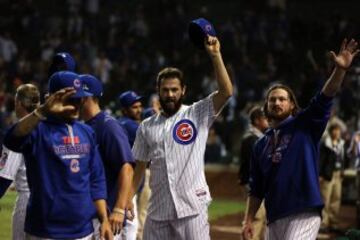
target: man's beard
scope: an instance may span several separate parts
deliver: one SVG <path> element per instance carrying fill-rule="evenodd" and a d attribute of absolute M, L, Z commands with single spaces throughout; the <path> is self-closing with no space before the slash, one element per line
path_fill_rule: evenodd
<path fill-rule="evenodd" d="M 182 104 L 183 100 L 183 96 L 181 96 L 178 100 L 178 101 L 171 99 L 162 99 L 160 96 L 160 104 L 162 108 L 163 111 L 169 116 L 171 116 L 175 114 L 180 108 Z"/>
<path fill-rule="evenodd" d="M 284 111 L 283 112 L 279 114 L 278 114 L 274 112 L 276 111 L 272 110 L 268 112 L 268 119 L 270 120 L 274 120 L 280 122 L 284 120 L 290 116 L 291 114 L 292 116 L 292 110 Z"/>

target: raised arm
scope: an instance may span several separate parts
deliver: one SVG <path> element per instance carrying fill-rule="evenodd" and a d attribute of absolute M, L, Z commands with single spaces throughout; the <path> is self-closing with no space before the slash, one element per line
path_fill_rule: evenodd
<path fill-rule="evenodd" d="M 322 90 L 323 94 L 329 97 L 334 97 L 340 89 L 346 72 L 350 67 L 352 63 L 354 57 L 358 54 L 360 50 L 358 48 L 358 43 L 353 39 L 349 42 L 345 39 L 344 39 L 341 46 L 338 54 L 336 54 L 332 51 L 330 52 L 332 60 L 335 64 L 335 68 L 332 73 L 330 77 L 325 84 Z"/>
<path fill-rule="evenodd" d="M 226 102 L 233 94 L 233 86 L 226 69 L 223 61 L 220 49 L 220 44 L 219 40 L 215 37 L 208 36 L 204 44 L 207 51 L 211 59 L 213 66 L 215 74 L 218 87 L 218 91 L 213 98 L 214 109 L 217 114 Z"/>
<path fill-rule="evenodd" d="M 71 105 L 65 105 L 66 100 L 70 98 L 71 96 L 75 94 L 75 90 L 72 88 L 65 88 L 53 94 L 47 98 L 46 102 L 40 106 L 31 113 L 27 115 L 21 119 L 16 124 L 13 134 L 16 137 L 23 137 L 31 133 L 31 132 L 38 124 L 41 120 L 46 118 L 48 114 L 56 115 L 64 112 L 73 110 L 75 108 Z"/>

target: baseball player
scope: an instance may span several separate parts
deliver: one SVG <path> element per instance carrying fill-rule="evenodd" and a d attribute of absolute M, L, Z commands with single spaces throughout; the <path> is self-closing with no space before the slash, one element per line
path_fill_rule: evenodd
<path fill-rule="evenodd" d="M 103 87 L 101 82 L 93 76 L 87 75 L 80 75 L 80 79 L 84 84 L 85 91 L 91 93 L 93 96 L 85 98 L 81 111 L 81 118 L 96 132 L 96 138 L 105 169 L 106 179 L 108 194 L 107 205 L 111 213 L 109 220 L 116 239 L 132 239 L 123 231 L 120 235 L 125 219 L 125 210 L 129 197 L 133 176 L 133 167 L 135 163 L 129 143 L 128 137 L 118 121 L 107 113 L 100 110 L 99 101 L 103 93 Z M 96 231 L 95 234 L 96 239 L 100 239 Z M 96 220 L 94 226 L 99 225 Z"/>
<path fill-rule="evenodd" d="M 18 194 L 13 214 L 12 223 L 12 238 L 18 240 L 25 239 L 24 227 L 26 207 L 27 205 L 29 194 L 29 190 L 26 177 L 26 169 L 25 164 L 23 161 L 23 157 L 20 153 L 13 152 L 3 146 L 3 147 L 0 163 L 0 196 L 2 196 L 10 185 L 12 181 L 15 181 L 15 186 Z M 27 84 L 19 87 L 15 97 L 15 111 L 19 119 L 23 117 L 34 110 L 40 102 L 40 94 L 35 85 Z M 57 71 L 64 70 L 75 71 L 75 61 L 69 53 L 61 52 L 54 55 L 49 71 L 50 75 Z"/>
<path fill-rule="evenodd" d="M 121 110 L 123 116 L 119 120 L 120 123 L 126 131 L 129 139 L 130 146 L 132 147 L 134 143 L 136 135 L 137 130 L 141 121 L 141 117 L 143 110 L 142 101 L 143 97 L 138 95 L 135 91 L 127 91 L 121 94 L 120 93 L 118 100 L 120 104 Z M 138 200 L 141 195 L 143 190 L 145 186 L 144 184 L 149 176 L 147 173 L 144 178 L 136 196 L 133 200 L 133 207 L 135 214 L 134 218 L 131 222 L 127 221 L 125 229 L 128 239 L 134 240 L 137 239 L 137 235 L 140 235 L 140 240 L 142 235 L 146 214 L 147 204 L 146 200 L 142 202 L 142 205 L 138 206 Z M 150 170 L 145 170 L 147 172 Z M 147 193 L 145 189 L 145 194 Z M 141 207 L 141 209 L 138 208 Z"/>
<path fill-rule="evenodd" d="M 34 240 L 41 239 L 91 239 L 93 230 L 92 219 L 97 210 L 98 215 L 102 223 L 101 228 L 101 235 L 107 239 L 113 238 L 106 210 L 106 187 L 104 170 L 94 137 L 94 132 L 87 126 L 77 121 L 82 97 L 91 95 L 83 91 L 81 82 L 77 74 L 66 71 L 61 71 L 53 74 L 49 80 L 49 89 L 50 95 L 43 104 L 21 119 L 12 127 L 7 132 L 4 139 L 4 145 L 9 149 L 23 154 L 25 162 L 30 192 L 29 201 L 26 214 L 25 225 L 26 239 Z"/>
<path fill-rule="evenodd" d="M 150 173 L 150 185 L 152 193 L 149 201 L 148 214 L 145 224 L 143 238 L 144 240 L 167 239 L 184 239 L 188 240 L 203 239 L 210 239 L 207 209 L 211 199 L 204 172 L 204 155 L 209 128 L 212 124 L 233 92 L 232 84 L 224 65 L 220 50 L 220 43 L 216 37 L 211 37 L 207 35 L 204 41 L 205 48 L 212 62 L 217 79 L 218 90 L 207 97 L 189 106 L 182 105 L 182 101 L 186 90 L 182 72 L 176 68 L 166 68 L 160 71 L 157 78 L 157 86 L 161 104 L 162 112 L 144 120 L 139 127 L 133 148 L 133 153 L 137 163 L 135 170 L 134 185 L 132 191 L 134 193 L 144 174 L 147 165 L 151 158 Z"/>
<path fill-rule="evenodd" d="M 332 59 L 335 64 L 335 69 L 325 84 L 320 93 L 315 96 L 306 110 L 300 111 L 294 94 L 291 89 L 283 85 L 274 85 L 268 90 L 265 102 L 264 109 L 271 127 L 255 145 L 251 162 L 249 207 L 246 215 L 243 236 L 247 239 L 251 238 L 253 233 L 253 219 L 263 199 L 265 199 L 265 205 L 268 223 L 266 239 L 297 240 L 307 240 L 316 239 L 321 221 L 320 214 L 323 207 L 319 186 L 318 156 L 319 142 L 324 131 L 330 115 L 333 98 L 340 88 L 347 70 L 351 65 L 353 59 L 358 53 L 357 42 L 353 40 L 349 42 L 345 39 L 338 54 L 331 52 Z"/>
<path fill-rule="evenodd" d="M 265 130 L 269 127 L 267 119 L 264 112 L 261 108 L 256 106 L 251 109 L 249 113 L 250 121 L 249 127 L 243 136 L 241 141 L 240 162 L 241 164 L 239 174 L 240 183 L 248 192 L 249 186 L 250 163 L 251 159 L 252 151 L 256 141 L 262 137 Z M 262 204 L 258 211 L 255 217 L 253 222 L 254 228 L 254 232 L 252 240 L 259 240 L 263 239 L 265 233 L 266 225 L 266 213 L 265 209 L 264 204 Z"/>
<path fill-rule="evenodd" d="M 14 208 L 12 222 L 12 239 L 17 240 L 25 239 L 24 225 L 25 219 L 26 207 L 30 193 L 26 177 L 26 170 L 23 155 L 9 150 L 9 149 L 4 146 L 3 147 L 0 163 L 0 197 L 2 197 L 13 180 L 15 182 L 15 186 L 18 194 L 17 195 L 16 203 Z M 20 119 L 36 109 L 40 104 L 40 94 L 36 86 L 29 84 L 19 85 L 16 91 L 15 100 L 15 108 L 16 116 Z"/>

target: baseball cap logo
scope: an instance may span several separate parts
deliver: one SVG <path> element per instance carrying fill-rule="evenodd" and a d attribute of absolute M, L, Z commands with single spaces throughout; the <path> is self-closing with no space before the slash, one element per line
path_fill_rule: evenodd
<path fill-rule="evenodd" d="M 206 31 L 209 31 L 207 32 L 211 31 L 212 27 L 210 24 L 207 24 L 205 27 Z"/>
<path fill-rule="evenodd" d="M 183 119 L 176 123 L 174 128 L 173 131 L 173 137 L 176 142 L 180 144 L 185 145 L 192 143 L 196 138 L 197 134 L 197 131 L 193 122 L 187 119 Z"/>
<path fill-rule="evenodd" d="M 84 90 L 88 91 L 89 89 L 88 85 L 87 84 L 83 84 L 83 90 Z"/>
<path fill-rule="evenodd" d="M 79 79 L 75 79 L 73 82 L 73 86 L 76 88 L 80 88 L 81 86 L 81 81 Z"/>

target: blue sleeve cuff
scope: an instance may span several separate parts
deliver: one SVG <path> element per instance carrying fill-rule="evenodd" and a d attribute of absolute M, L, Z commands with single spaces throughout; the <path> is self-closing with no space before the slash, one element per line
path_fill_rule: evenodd
<path fill-rule="evenodd" d="M 102 199 L 106 200 L 107 199 L 107 195 L 106 192 L 102 191 L 92 191 L 91 196 L 93 201 L 99 200 Z"/>

